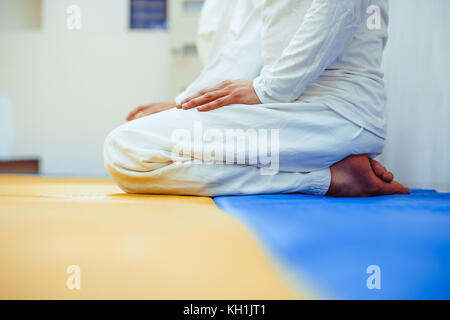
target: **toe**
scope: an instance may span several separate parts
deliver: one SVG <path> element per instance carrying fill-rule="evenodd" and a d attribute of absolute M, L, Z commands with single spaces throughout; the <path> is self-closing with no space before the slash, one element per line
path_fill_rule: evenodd
<path fill-rule="evenodd" d="M 370 159 L 369 158 L 372 169 L 377 176 L 380 177 L 386 172 L 386 171 L 382 165 L 377 161 L 373 159 Z"/>
<path fill-rule="evenodd" d="M 371 164 L 372 169 L 376 176 L 377 176 L 384 181 L 389 183 L 390 182 L 394 180 L 394 176 L 391 172 L 387 171 L 387 169 L 377 161 L 373 159 L 369 159 Z"/>
<path fill-rule="evenodd" d="M 385 182 L 392 182 L 394 179 L 394 175 L 390 172 L 387 171 L 383 173 L 381 177 Z"/>
<path fill-rule="evenodd" d="M 410 190 L 406 187 L 396 181 L 392 181 L 392 182 L 382 184 L 380 189 L 381 195 L 405 195 L 410 194 Z"/>

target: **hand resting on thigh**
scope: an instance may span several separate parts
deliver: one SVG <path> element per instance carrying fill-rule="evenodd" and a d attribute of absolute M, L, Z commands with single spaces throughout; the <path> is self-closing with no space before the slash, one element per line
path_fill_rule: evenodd
<path fill-rule="evenodd" d="M 146 116 L 164 111 L 175 107 L 176 103 L 173 101 L 167 101 L 165 102 L 161 102 L 153 103 L 146 105 L 140 106 L 131 111 L 126 118 L 127 121 L 130 121 L 138 119 Z"/>

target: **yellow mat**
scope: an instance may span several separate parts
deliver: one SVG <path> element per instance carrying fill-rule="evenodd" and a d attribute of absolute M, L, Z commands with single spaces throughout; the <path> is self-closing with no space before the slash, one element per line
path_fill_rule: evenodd
<path fill-rule="evenodd" d="M 210 198 L 190 197 L 125 195 L 109 180 L 91 179 L 60 179 L 31 176 L 7 176 L 0 176 L 0 299 L 297 299 L 305 296 L 293 290 L 253 236 L 241 223 L 218 209 Z"/>

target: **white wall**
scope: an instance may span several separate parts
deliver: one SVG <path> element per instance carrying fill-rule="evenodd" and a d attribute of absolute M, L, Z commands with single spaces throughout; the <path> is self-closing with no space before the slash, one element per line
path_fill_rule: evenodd
<path fill-rule="evenodd" d="M 108 132 L 123 122 L 125 115 L 133 108 L 139 104 L 168 99 L 169 39 L 167 33 L 147 31 L 128 31 L 128 0 L 44 0 L 43 5 L 43 29 L 34 31 L 0 32 L 0 92 L 8 95 L 14 107 L 16 139 L 14 146 L 14 157 L 40 157 L 43 162 L 42 170 L 44 174 L 67 175 L 106 175 L 103 167 L 102 144 Z M 77 4 L 81 6 L 82 27 L 81 31 L 68 31 L 66 27 L 66 7 L 70 4 Z"/>
<path fill-rule="evenodd" d="M 384 157 L 384 161 L 401 182 L 416 188 L 430 188 L 450 192 L 450 75 L 450 0 L 391 0 L 390 39 L 385 58 L 386 83 L 388 94 L 388 139 Z"/>
<path fill-rule="evenodd" d="M 43 30 L 0 33 L 0 93 L 7 93 L 14 105 L 16 136 L 14 152 L 17 157 L 40 156 L 43 160 L 43 172 L 49 174 L 104 175 L 101 152 L 103 140 L 108 131 L 121 123 L 124 115 L 137 104 L 168 99 L 169 41 L 167 34 L 159 32 L 128 32 L 128 0 L 44 0 L 43 5 Z M 415 188 L 436 188 L 442 191 L 450 191 L 450 83 L 448 75 L 450 68 L 450 41 L 448 24 L 450 20 L 450 0 L 391 0 L 390 40 L 385 57 L 386 84 L 388 92 L 388 141 L 384 158 L 385 164 L 394 171 L 400 181 Z M 82 31 L 67 31 L 65 25 L 67 4 L 80 4 L 82 11 Z"/>

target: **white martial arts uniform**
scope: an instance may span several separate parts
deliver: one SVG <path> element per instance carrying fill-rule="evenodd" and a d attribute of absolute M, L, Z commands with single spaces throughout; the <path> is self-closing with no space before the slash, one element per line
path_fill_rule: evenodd
<path fill-rule="evenodd" d="M 217 35 L 212 37 L 215 44 L 207 50 L 206 58 L 209 62 L 196 80 L 176 98 L 177 103 L 204 88 L 212 86 L 224 80 L 252 80 L 262 105 L 234 105 L 203 113 L 173 109 L 124 124 L 109 135 L 105 143 L 105 163 L 111 175 L 125 191 L 135 193 L 158 193 L 204 195 L 275 193 L 300 192 L 325 195 L 330 185 L 330 166 L 351 154 L 367 154 L 374 156 L 381 153 L 384 145 L 384 120 L 383 111 L 385 100 L 381 68 L 382 53 L 387 39 L 387 0 L 350 0 L 346 1 L 324 0 L 248 0 L 247 18 L 235 35 L 218 40 Z M 213 164 L 191 162 L 205 149 L 213 149 L 220 139 L 204 138 L 204 144 L 191 143 L 189 154 L 175 159 L 172 152 L 177 143 L 173 138 L 173 133 L 183 129 L 192 133 L 199 122 L 206 129 L 222 130 L 233 129 L 279 130 L 278 150 L 279 154 L 278 173 L 274 175 L 263 175 L 259 169 L 264 164 L 239 165 L 217 161 Z M 379 25 L 373 30 L 368 28 L 367 20 L 379 12 Z M 258 148 L 255 144 L 248 143 L 245 152 L 246 156 Z M 235 150 L 235 156 L 239 158 L 239 152 Z"/>
<path fill-rule="evenodd" d="M 245 22 L 251 12 L 254 8 L 257 0 L 208 0 L 204 3 L 201 14 L 198 27 L 197 46 L 200 58 L 204 66 L 216 57 L 220 50 L 237 37 Z"/>

